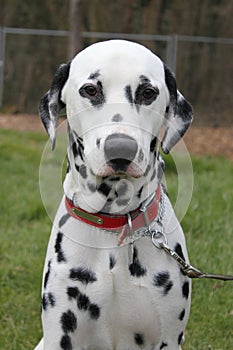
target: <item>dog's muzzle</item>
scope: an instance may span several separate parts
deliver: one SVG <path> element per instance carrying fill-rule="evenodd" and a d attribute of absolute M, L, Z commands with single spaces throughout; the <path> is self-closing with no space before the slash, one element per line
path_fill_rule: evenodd
<path fill-rule="evenodd" d="M 115 133 L 108 136 L 105 141 L 104 148 L 104 153 L 106 161 L 108 165 L 112 169 L 114 173 L 126 173 L 130 172 L 130 165 L 134 159 L 137 153 L 138 149 L 138 145 L 135 139 L 128 135 L 121 133 Z"/>

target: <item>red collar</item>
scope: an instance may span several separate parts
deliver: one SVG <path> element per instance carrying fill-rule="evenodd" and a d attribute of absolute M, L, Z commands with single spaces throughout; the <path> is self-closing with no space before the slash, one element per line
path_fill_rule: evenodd
<path fill-rule="evenodd" d="M 106 230 L 116 231 L 120 231 L 128 222 L 128 215 L 115 215 L 115 216 L 107 214 L 99 213 L 96 214 L 90 213 L 74 205 L 73 202 L 66 197 L 65 202 L 66 208 L 68 213 L 73 217 L 81 221 L 93 226 Z M 161 185 L 159 185 L 157 189 L 153 198 L 144 208 L 141 207 L 129 213 L 131 217 L 132 223 L 132 227 L 134 231 L 140 228 L 148 225 L 148 221 L 150 223 L 154 221 L 158 214 L 160 201 L 161 197 Z"/>

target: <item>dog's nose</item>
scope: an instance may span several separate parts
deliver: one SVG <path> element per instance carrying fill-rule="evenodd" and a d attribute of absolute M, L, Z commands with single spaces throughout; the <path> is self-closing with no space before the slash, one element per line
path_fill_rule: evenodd
<path fill-rule="evenodd" d="M 116 133 L 108 136 L 105 141 L 104 147 L 104 151 L 106 160 L 110 163 L 114 170 L 122 171 L 126 171 L 127 168 L 130 162 L 135 158 L 138 148 L 138 146 L 136 140 L 130 136 L 120 133 Z"/>

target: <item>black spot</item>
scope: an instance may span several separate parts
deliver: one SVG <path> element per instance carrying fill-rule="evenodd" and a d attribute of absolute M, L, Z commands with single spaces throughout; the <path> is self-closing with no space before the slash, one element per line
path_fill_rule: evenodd
<path fill-rule="evenodd" d="M 101 148 L 100 147 L 101 138 L 97 138 L 96 140 L 96 144 L 97 148 Z"/>
<path fill-rule="evenodd" d="M 78 172 L 79 172 L 80 166 L 75 163 L 75 167 L 77 171 Z"/>
<path fill-rule="evenodd" d="M 62 244 L 63 234 L 60 232 L 58 232 L 55 244 L 55 251 L 57 254 L 57 261 L 60 262 L 66 262 L 66 257 L 65 259 L 64 253 L 62 249 Z"/>
<path fill-rule="evenodd" d="M 163 162 L 159 162 L 158 164 L 157 175 L 158 182 L 161 182 L 162 176 L 163 178 L 164 168 L 164 164 Z"/>
<path fill-rule="evenodd" d="M 143 153 L 142 149 L 140 149 L 138 157 L 138 161 L 139 163 L 143 161 L 144 157 L 144 153 Z"/>
<path fill-rule="evenodd" d="M 67 129 L 69 141 L 70 146 L 71 145 L 73 145 L 74 139 L 73 135 L 69 122 L 67 122 Z"/>
<path fill-rule="evenodd" d="M 96 191 L 96 184 L 92 183 L 88 181 L 87 184 L 88 189 L 93 193 Z"/>
<path fill-rule="evenodd" d="M 139 346 L 143 346 L 144 344 L 144 335 L 141 333 L 135 333 L 134 336 L 135 343 Z"/>
<path fill-rule="evenodd" d="M 183 309 L 179 316 L 179 320 L 182 321 L 184 319 L 185 313 L 185 309 Z"/>
<path fill-rule="evenodd" d="M 146 177 L 151 169 L 151 165 L 149 163 L 145 171 L 144 176 Z"/>
<path fill-rule="evenodd" d="M 110 253 L 109 260 L 109 266 L 110 270 L 113 269 L 116 263 L 116 261 L 115 257 L 111 254 Z"/>
<path fill-rule="evenodd" d="M 88 311 L 91 319 L 96 320 L 100 317 L 100 309 L 98 305 L 90 302 L 90 301 L 88 296 L 80 292 L 78 288 L 76 287 L 68 287 L 67 290 L 67 294 L 69 298 L 69 300 L 75 299 L 77 302 L 77 306 L 80 311 Z"/>
<path fill-rule="evenodd" d="M 79 292 L 79 294 L 77 300 L 77 306 L 79 310 L 83 310 L 85 311 L 89 308 L 90 304 L 90 300 L 89 300 L 88 296 L 87 296 L 84 294 Z"/>
<path fill-rule="evenodd" d="M 71 170 L 71 168 L 69 160 L 68 161 L 66 173 L 67 175 Z"/>
<path fill-rule="evenodd" d="M 70 301 L 73 297 L 73 299 L 77 299 L 80 294 L 80 293 L 77 287 L 68 287 L 67 290 L 67 296 L 68 294 Z"/>
<path fill-rule="evenodd" d="M 162 190 L 166 195 L 169 199 L 169 196 L 165 186 L 161 183 L 160 186 L 161 184 Z"/>
<path fill-rule="evenodd" d="M 162 349 L 168 346 L 168 344 L 163 342 L 162 341 L 162 345 L 161 343 L 160 349 Z"/>
<path fill-rule="evenodd" d="M 84 150 L 83 139 L 80 137 L 75 133 L 76 137 L 76 141 L 78 145 L 77 151 L 78 149 L 78 154 L 83 162 L 84 160 Z"/>
<path fill-rule="evenodd" d="M 47 310 L 48 306 L 54 307 L 56 303 L 56 300 L 53 294 L 51 293 L 44 293 L 42 299 L 42 306 L 43 310 Z"/>
<path fill-rule="evenodd" d="M 72 152 L 75 159 L 78 155 L 79 154 L 77 145 L 74 141 L 72 144 Z"/>
<path fill-rule="evenodd" d="M 83 163 L 79 168 L 79 172 L 81 176 L 85 179 L 87 178 L 87 169 L 85 165 Z"/>
<path fill-rule="evenodd" d="M 140 78 L 140 83 L 144 84 L 149 83 L 150 83 L 150 79 L 144 75 L 142 75 L 144 74 L 140 75 L 139 80 Z"/>
<path fill-rule="evenodd" d="M 174 249 L 174 250 L 185 262 L 185 259 L 183 253 L 182 248 L 180 244 L 181 243 L 177 243 Z M 185 276 L 186 276 L 186 273 L 182 270 L 184 269 L 180 268 L 180 272 Z"/>
<path fill-rule="evenodd" d="M 118 113 L 116 114 L 112 117 L 112 122 L 121 122 L 123 119 L 123 117 Z"/>
<path fill-rule="evenodd" d="M 55 306 L 56 301 L 55 297 L 52 293 L 48 293 L 48 297 L 49 303 L 51 306 Z"/>
<path fill-rule="evenodd" d="M 83 139 L 83 138 L 78 135 L 75 131 L 73 131 L 75 135 L 76 139 L 76 141 L 81 149 L 84 150 Z"/>
<path fill-rule="evenodd" d="M 173 286 L 173 282 L 171 281 L 169 281 L 164 287 L 164 295 L 167 295 L 170 290 Z"/>
<path fill-rule="evenodd" d="M 146 268 L 143 268 L 140 263 L 138 257 L 138 253 L 136 247 L 134 247 L 133 254 L 133 261 L 129 266 L 129 270 L 132 276 L 141 277 L 145 275 L 147 271 Z"/>
<path fill-rule="evenodd" d="M 111 187 L 105 183 L 104 182 L 100 184 L 97 189 L 98 191 L 99 192 L 106 196 L 107 197 L 111 190 Z"/>
<path fill-rule="evenodd" d="M 42 306 L 43 310 L 47 310 L 48 304 L 47 298 L 45 293 L 44 292 L 42 299 Z"/>
<path fill-rule="evenodd" d="M 71 350 L 73 349 L 70 337 L 67 335 L 63 335 L 60 342 L 61 349 L 66 350 Z"/>
<path fill-rule="evenodd" d="M 74 158 L 78 158 L 76 157 L 80 156 L 81 160 L 84 161 L 84 150 L 83 139 L 77 135 L 78 134 L 74 131 L 71 131 L 71 130 L 70 126 L 68 129 L 69 135 L 69 142 L 71 146 Z"/>
<path fill-rule="evenodd" d="M 173 284 L 173 283 L 170 279 L 169 281 L 170 275 L 168 271 L 164 271 L 162 272 L 161 272 L 156 275 L 154 275 L 153 279 L 153 283 L 155 286 L 163 288 L 163 294 L 166 295 L 167 295 L 171 288 L 172 288 Z"/>
<path fill-rule="evenodd" d="M 89 305 L 88 312 L 89 310 L 89 314 L 91 318 L 92 319 L 97 320 L 99 318 L 100 314 L 100 307 L 99 309 L 98 305 L 92 303 Z"/>
<path fill-rule="evenodd" d="M 116 196 L 124 196 L 126 193 L 128 189 L 128 186 L 126 182 L 121 182 L 117 185 L 116 192 Z"/>
<path fill-rule="evenodd" d="M 174 249 L 174 250 L 185 262 L 185 258 L 183 254 L 182 248 L 180 244 L 181 243 L 177 243 Z"/>
<path fill-rule="evenodd" d="M 62 328 L 64 332 L 64 333 L 73 332 L 76 330 L 77 326 L 77 319 L 74 313 L 70 310 L 66 311 L 68 312 L 62 314 L 60 322 L 61 322 Z"/>
<path fill-rule="evenodd" d="M 90 74 L 88 78 L 88 79 L 93 80 L 97 79 L 100 75 L 99 70 L 98 70 L 95 72 Z"/>
<path fill-rule="evenodd" d="M 71 216 L 67 213 L 63 215 L 59 221 L 59 228 L 61 228 L 67 221 L 70 217 Z"/>
<path fill-rule="evenodd" d="M 152 152 L 152 154 L 155 150 L 157 142 L 157 137 L 154 137 L 151 142 L 150 145 L 150 152 Z"/>
<path fill-rule="evenodd" d="M 42 299 L 42 304 L 41 302 L 42 306 L 42 308 L 45 312 L 47 310 L 48 306 L 48 302 L 46 293 L 44 293 Z"/>
<path fill-rule="evenodd" d="M 70 271 L 70 278 L 76 281 L 79 281 L 84 284 L 92 283 L 96 281 L 97 281 L 96 274 L 92 271 L 91 270 L 80 267 L 81 268 L 72 268 Z"/>
<path fill-rule="evenodd" d="M 154 285 L 159 286 L 157 287 L 161 287 L 163 286 L 168 282 L 169 278 L 169 272 L 161 272 L 154 276 L 153 281 L 154 279 Z"/>
<path fill-rule="evenodd" d="M 150 179 L 150 181 L 153 181 L 156 175 L 156 170 L 154 169 Z"/>
<path fill-rule="evenodd" d="M 184 298 L 188 299 L 189 293 L 189 282 L 187 281 L 185 282 L 184 283 L 182 287 L 182 291 L 183 295 Z"/>
<path fill-rule="evenodd" d="M 48 264 L 48 268 L 46 274 L 45 273 L 44 284 L 44 289 L 46 289 L 49 278 L 50 273 L 51 269 L 51 260 L 49 260 Z"/>
<path fill-rule="evenodd" d="M 144 186 L 142 186 L 139 190 L 137 194 L 137 196 L 140 200 L 141 196 Z"/>
<path fill-rule="evenodd" d="M 127 99 L 132 106 L 133 103 L 133 99 L 132 90 L 130 85 L 127 85 L 125 88 L 125 95 Z"/>
<path fill-rule="evenodd" d="M 89 314 L 91 318 L 91 319 L 96 320 L 99 318 L 100 314 L 100 308 L 95 304 L 91 303 L 88 297 L 84 294 L 80 293 L 77 300 L 77 306 L 79 310 L 87 311 L 88 309 Z"/>
<path fill-rule="evenodd" d="M 183 332 L 181 332 L 178 337 L 178 345 L 181 345 L 183 337 Z"/>

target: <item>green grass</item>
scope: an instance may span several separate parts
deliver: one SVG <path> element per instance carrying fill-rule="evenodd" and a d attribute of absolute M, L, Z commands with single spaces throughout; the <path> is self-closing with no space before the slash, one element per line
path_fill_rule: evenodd
<path fill-rule="evenodd" d="M 182 222 L 182 226 L 185 233 L 191 264 L 204 271 L 227 274 L 233 274 L 233 262 L 232 258 L 233 246 L 232 240 L 233 236 L 233 225 L 232 221 L 233 205 L 233 163 L 223 158 L 204 157 L 198 158 L 192 157 L 192 161 L 194 173 L 194 186 L 192 200 L 190 204 L 188 212 Z M 186 340 L 182 350 L 229 350 L 233 349 L 233 282 L 225 282 L 214 280 L 193 280 L 192 307 L 189 322 L 186 331 Z M 168 189 L 172 194 L 176 193 L 173 185 L 177 183 L 174 164 L 170 157 L 165 157 L 169 174 L 168 179 Z"/>
<path fill-rule="evenodd" d="M 0 175 L 1 189 L 0 254 L 0 350 L 31 350 L 40 338 L 41 334 L 40 315 L 40 292 L 43 263 L 51 225 L 42 204 L 39 191 L 38 170 L 42 151 L 47 140 L 45 135 L 33 133 L 0 130 L 0 158 L 1 170 Z M 209 272 L 233 274 L 232 253 L 233 246 L 232 242 L 233 232 L 232 218 L 233 208 L 233 163 L 223 158 L 202 157 L 204 158 L 193 158 L 194 178 L 194 188 L 192 200 L 188 211 L 182 223 L 186 236 L 190 259 L 193 265 Z M 186 332 L 186 340 L 183 350 L 233 350 L 233 282 L 224 282 L 212 280 L 194 280 L 193 285 L 193 298 L 190 318 Z M 175 166 L 170 157 L 165 157 L 167 167 L 166 174 L 166 179 L 171 197 L 175 197 L 175 188 L 177 184 Z"/>
<path fill-rule="evenodd" d="M 40 337 L 40 299 L 41 277 L 46 246 L 49 235 L 49 228 L 50 224 L 41 202 L 38 183 L 38 167 L 41 153 L 45 143 L 46 137 L 35 133 L 24 133 L 0 130 L 0 159 L 1 169 L 0 173 L 1 191 L 0 206 L 1 210 L 0 235 L 0 350 L 10 350 L 33 349 L 36 342 Z"/>

